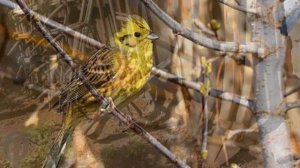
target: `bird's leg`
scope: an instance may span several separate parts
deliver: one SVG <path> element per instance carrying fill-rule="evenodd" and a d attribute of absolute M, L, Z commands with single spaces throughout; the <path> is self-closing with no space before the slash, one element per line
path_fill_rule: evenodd
<path fill-rule="evenodd" d="M 100 106 L 100 115 L 102 115 L 104 113 L 111 113 L 114 109 L 115 111 L 115 106 L 111 97 L 109 97 L 107 98 L 108 102 L 108 104 L 105 108 L 101 108 Z"/>

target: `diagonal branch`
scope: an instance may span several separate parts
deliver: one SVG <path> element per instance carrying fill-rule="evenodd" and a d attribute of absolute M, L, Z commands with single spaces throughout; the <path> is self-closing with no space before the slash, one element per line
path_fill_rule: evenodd
<path fill-rule="evenodd" d="M 241 44 L 237 42 L 227 42 L 215 40 L 212 39 L 201 35 L 190 30 L 184 27 L 183 26 L 168 15 L 161 9 L 151 0 L 142 0 L 142 1 L 145 5 L 147 7 L 160 19 L 177 34 L 178 34 L 194 42 L 195 43 L 208 48 L 220 51 L 227 52 L 248 53 L 258 53 L 260 57 L 264 57 L 262 56 L 267 53 L 265 48 L 260 47 L 259 43 L 255 43 L 249 42 L 250 43 Z"/>
<path fill-rule="evenodd" d="M 221 3 L 233 9 L 235 9 L 242 12 L 246 13 L 255 14 L 253 15 L 258 15 L 257 10 L 255 9 L 250 8 L 246 8 L 242 6 L 235 4 L 231 4 L 233 3 L 228 2 L 228 0 L 218 0 L 219 2 L 220 3 Z"/>
<path fill-rule="evenodd" d="M 203 33 L 210 36 L 215 36 L 215 32 L 214 32 L 210 29 L 205 26 L 204 23 L 203 24 L 200 20 L 196 19 L 194 21 L 194 25 Z"/>
<path fill-rule="evenodd" d="M 104 44 L 89 37 L 77 31 L 72 30 L 71 28 L 63 25 L 50 19 L 46 18 L 46 17 L 36 13 L 34 11 L 32 12 L 38 16 L 39 16 L 41 22 L 46 25 L 50 27 L 54 28 L 62 32 L 79 40 L 85 43 L 86 44 L 90 45 L 99 49 L 100 48 L 104 46 Z M 19 10 L 19 6 L 16 4 L 8 0 L 0 0 L 0 4 L 1 4 L 11 9 L 15 10 Z M 209 30 L 208 30 L 202 26 L 199 22 L 195 21 L 196 26 L 200 26 L 199 28 L 207 34 L 214 35 L 214 33 Z M 224 54 L 220 55 L 223 56 L 223 55 Z"/>
<path fill-rule="evenodd" d="M 105 46 L 105 45 L 95 40 L 72 29 L 63 25 L 37 13 L 33 11 L 31 11 L 34 15 L 38 16 L 40 22 L 50 27 L 54 28 L 67 34 L 92 46 L 94 46 L 98 48 Z M 15 3 L 9 0 L 0 0 L 0 4 L 14 10 L 20 10 L 20 7 Z M 18 13 L 23 14 L 22 10 L 20 11 L 18 11 Z"/>
<path fill-rule="evenodd" d="M 300 101 L 298 100 L 294 102 L 291 102 L 283 103 L 280 108 L 281 111 L 285 113 L 286 113 L 290 110 L 294 109 L 295 108 L 300 108 Z"/>
<path fill-rule="evenodd" d="M 212 88 L 210 88 L 208 94 L 209 96 L 217 98 L 224 100 L 233 102 L 245 107 L 252 111 L 254 111 L 255 105 L 254 101 L 238 95 L 236 95 L 232 93 L 226 92 Z M 185 79 L 169 73 L 158 69 L 154 67 L 152 69 L 152 74 L 158 77 L 158 78 L 162 78 L 165 80 L 172 82 L 181 86 L 185 86 L 186 87 L 194 90 L 200 92 L 200 83 L 198 83 L 191 81 Z"/>
<path fill-rule="evenodd" d="M 36 14 L 38 15 L 41 22 L 46 25 L 57 29 L 75 38 L 80 38 L 84 43 L 88 44 L 97 48 L 101 48 L 105 45 L 85 35 L 71 29 L 52 20 L 46 18 L 46 17 Z M 233 102 L 241 105 L 248 108 L 253 111 L 254 107 L 254 101 L 248 99 L 234 94 L 215 89 L 211 88 L 209 92 L 210 96 Z M 154 67 L 153 69 L 152 67 L 152 74 L 159 76 L 172 82 L 180 85 L 183 86 L 199 91 L 199 84 L 187 80 L 183 78 L 180 78 L 174 75 L 160 70 Z M 14 3 L 10 1 L 6 0 L 0 0 L 0 4 L 4 5 L 9 8 L 12 9 L 18 9 L 19 7 Z"/>
<path fill-rule="evenodd" d="M 156 148 L 170 160 L 175 163 L 180 167 L 185 167 L 185 168 L 189 167 L 185 162 L 180 160 L 170 151 L 151 135 L 140 126 L 130 117 L 126 115 L 120 111 L 115 107 L 110 99 L 105 97 L 99 93 L 96 89 L 83 74 L 81 70 L 78 67 L 72 60 L 68 54 L 64 52 L 64 51 L 53 38 L 47 30 L 43 26 L 38 17 L 31 11 L 23 0 L 17 0 L 17 2 L 23 11 L 26 15 L 28 20 L 37 28 L 48 41 L 55 49 L 59 54 L 64 61 L 70 66 L 72 70 L 81 81 L 100 104 L 102 108 L 106 109 L 111 114 L 119 119 L 122 123 L 126 125 L 130 128 L 138 135 L 139 135 L 145 139 Z"/>
<path fill-rule="evenodd" d="M 284 95 L 284 97 L 286 97 L 294 93 L 299 91 L 300 89 L 300 85 L 297 85 L 296 87 L 290 90 L 285 92 Z"/>

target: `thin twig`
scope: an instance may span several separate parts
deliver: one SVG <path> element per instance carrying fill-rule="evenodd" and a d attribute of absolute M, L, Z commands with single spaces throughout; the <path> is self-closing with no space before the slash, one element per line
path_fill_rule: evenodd
<path fill-rule="evenodd" d="M 105 45 L 95 40 L 80 33 L 71 29 L 71 28 L 65 26 L 48 18 L 37 13 L 33 11 L 31 12 L 38 17 L 41 23 L 42 23 L 48 26 L 59 30 L 79 40 L 82 40 L 82 42 L 86 43 L 92 46 L 94 46 L 98 48 L 105 46 Z M 1 4 L 11 9 L 16 10 L 20 9 L 18 5 L 15 3 L 8 0 L 0 0 L 0 4 Z"/>
<path fill-rule="evenodd" d="M 208 103 L 208 89 L 210 89 L 210 81 L 209 77 L 211 72 L 210 71 L 209 69 L 211 68 L 211 63 L 206 63 L 206 59 L 203 57 L 201 57 L 201 62 L 200 62 L 202 67 L 200 71 L 201 78 L 202 82 L 202 91 L 199 92 L 201 92 L 203 96 L 202 100 L 202 104 L 203 110 L 202 108 L 203 113 L 202 124 L 203 124 L 202 129 L 201 149 L 201 167 L 204 167 L 206 162 L 205 162 L 207 158 L 208 154 L 207 146 L 208 142 L 207 143 L 208 139 L 209 116 Z M 199 90 L 200 90 L 200 86 L 199 85 Z"/>
<path fill-rule="evenodd" d="M 265 48 L 260 47 L 260 44 L 256 43 L 248 42 L 250 43 L 241 44 L 237 42 L 227 42 L 215 40 L 212 39 L 199 34 L 192 31 L 184 27 L 183 26 L 168 15 L 161 9 L 151 0 L 142 0 L 146 7 L 148 8 L 161 20 L 177 34 L 182 36 L 190 40 L 199 45 L 212 49 L 220 51 L 228 52 L 247 53 L 256 53 L 260 56 L 258 57 L 263 57 L 267 53 Z"/>
<path fill-rule="evenodd" d="M 99 49 L 100 48 L 104 46 L 104 44 L 89 37 L 77 31 L 75 31 L 68 26 L 68 27 L 54 21 L 50 19 L 43 19 L 47 17 L 45 17 L 41 15 L 37 15 L 41 17 L 41 22 L 50 27 L 52 27 L 69 35 L 77 39 L 82 40 L 82 42 Z M 0 0 L 0 4 L 1 4 L 11 9 L 19 9 L 18 5 L 10 1 L 4 0 Z M 226 54 L 222 54 L 218 57 L 222 57 Z M 209 33 L 213 33 L 213 34 L 215 33 L 211 32 Z"/>
<path fill-rule="evenodd" d="M 237 140 L 230 140 L 225 138 L 227 137 L 219 136 L 215 135 L 208 138 L 208 140 L 209 144 L 221 146 L 226 146 L 226 148 L 234 148 L 239 147 L 237 148 L 244 149 L 250 151 L 254 153 L 260 153 L 261 155 L 261 147 L 258 146 L 260 145 L 250 145 L 240 142 L 235 141 Z M 221 152 L 222 149 L 221 148 L 219 152 Z"/>
<path fill-rule="evenodd" d="M 257 10 L 255 9 L 250 8 L 246 8 L 236 4 L 231 4 L 233 3 L 228 2 L 228 0 L 218 0 L 219 2 L 220 3 L 221 3 L 233 9 L 235 9 L 242 12 L 246 13 L 255 14 L 253 15 L 258 15 Z"/>
<path fill-rule="evenodd" d="M 241 129 L 229 130 L 227 133 L 226 138 L 225 136 L 226 140 L 229 140 L 238 135 L 243 134 L 247 134 L 255 132 L 259 132 L 258 131 L 257 125 L 255 125 L 250 128 L 245 129 Z"/>
<path fill-rule="evenodd" d="M 282 111 L 286 113 L 290 110 L 296 108 L 300 108 L 300 100 L 298 100 L 294 102 L 283 103 L 281 108 L 281 112 Z"/>
<path fill-rule="evenodd" d="M 207 148 L 208 134 L 209 115 L 208 104 L 208 97 L 207 95 L 203 97 L 204 101 L 203 110 L 204 111 L 203 118 L 203 126 L 202 131 L 201 148 L 201 155 L 203 156 L 201 156 L 203 161 L 202 164 L 205 164 L 205 162 L 204 162 L 207 158 L 208 152 Z"/>
<path fill-rule="evenodd" d="M 69 28 L 54 21 L 49 19 L 45 19 L 47 20 L 41 20 L 41 22 L 48 26 L 53 27 L 63 32 L 68 33 L 64 31 L 67 30 L 71 30 L 73 31 L 69 31 L 75 33 L 70 33 L 68 34 L 72 36 L 75 38 L 81 37 L 81 40 L 86 43 L 97 48 L 101 48 L 105 45 L 100 42 L 96 41 L 95 40 Z M 253 110 L 254 106 L 254 102 L 253 101 L 243 97 L 226 92 L 221 91 L 216 89 L 211 89 L 209 93 L 210 96 L 234 102 L 251 109 Z M 188 87 L 195 90 L 199 90 L 199 85 L 193 82 L 188 81 L 182 78 L 180 78 L 174 75 L 171 75 L 169 79 L 173 82 L 180 85 Z M 18 8 L 17 4 L 13 3 L 13 2 L 5 0 L 0 0 L 0 4 L 3 4 L 12 9 L 18 9 Z M 152 70 L 152 74 L 157 75 L 163 77 L 165 76 L 163 71 L 156 69 L 158 68 L 153 68 Z M 41 19 L 45 18 L 46 17 L 42 16 Z M 9 5 L 5 4 L 4 2 L 8 3 Z M 37 15 L 40 16 L 42 15 Z"/>
<path fill-rule="evenodd" d="M 245 107 L 252 111 L 254 111 L 255 105 L 254 101 L 238 95 L 236 95 L 232 93 L 226 92 L 212 88 L 211 88 L 208 93 L 208 95 L 216 98 L 220 98 L 220 99 L 233 102 Z M 176 75 L 160 70 L 154 67 L 152 69 L 152 74 L 158 77 L 159 78 L 163 78 L 163 79 L 174 83 L 194 90 L 200 92 L 200 83 L 198 83 L 184 79 L 184 78 L 176 76 Z"/>
<path fill-rule="evenodd" d="M 185 167 L 185 168 L 189 167 L 185 162 L 180 160 L 170 151 L 151 135 L 140 126 L 130 117 L 121 112 L 114 106 L 112 101 L 99 93 L 96 89 L 83 74 L 81 70 L 73 61 L 67 53 L 65 53 L 63 49 L 59 46 L 57 42 L 55 42 L 49 32 L 45 29 L 40 21 L 39 17 L 31 11 L 23 0 L 17 0 L 18 4 L 26 15 L 28 20 L 35 26 L 55 49 L 64 61 L 70 66 L 72 70 L 81 81 L 100 104 L 102 108 L 106 109 L 111 114 L 119 119 L 122 123 L 126 125 L 130 128 L 138 135 L 139 135 L 145 139 L 156 148 L 170 160 L 176 164 L 180 167 Z"/>
<path fill-rule="evenodd" d="M 286 97 L 300 90 L 300 85 L 297 85 L 296 87 L 290 90 L 285 92 L 284 95 L 284 97 Z"/>
<path fill-rule="evenodd" d="M 215 36 L 215 33 L 211 30 L 206 27 L 200 20 L 196 19 L 194 20 L 194 24 L 201 32 L 211 36 Z"/>
<path fill-rule="evenodd" d="M 238 98 L 239 96 L 238 97 L 234 96 L 233 97 L 231 93 L 229 93 L 214 89 L 211 89 L 210 92 L 210 96 L 215 97 L 226 100 L 231 101 L 231 99 L 235 99 L 232 101 L 248 108 L 250 107 L 248 106 L 254 107 L 253 102 L 253 101 L 248 102 L 248 100 L 247 99 L 242 97 Z M 173 78 L 171 81 L 178 84 L 183 85 L 192 89 L 199 91 L 199 85 L 197 84 L 192 83 L 188 81 L 184 81 L 182 82 L 184 83 L 180 84 L 182 79 L 176 76 L 173 76 L 169 78 Z M 79 36 L 84 37 L 82 40 L 86 40 L 85 42 L 88 44 L 93 46 L 97 48 L 102 48 L 100 47 L 104 45 L 103 44 L 99 42 L 93 43 L 88 43 L 92 41 L 91 38 L 88 37 L 76 31 L 75 31 Z M 158 68 L 153 68 L 152 71 L 152 73 L 156 75 L 158 72 L 159 74 L 157 75 L 164 77 L 164 75 L 160 75 L 162 71 L 157 69 Z M 46 19 L 45 24 L 47 24 L 48 23 Z M 58 29 L 62 27 L 62 26 L 58 27 L 56 28 Z M 50 22 L 54 23 L 56 22 L 52 21 Z M 73 37 L 76 38 L 77 36 Z M 180 81 L 177 81 L 175 80 L 179 80 Z M 63 28 L 66 29 L 68 28 Z M 68 29 L 70 29 L 69 27 Z"/>

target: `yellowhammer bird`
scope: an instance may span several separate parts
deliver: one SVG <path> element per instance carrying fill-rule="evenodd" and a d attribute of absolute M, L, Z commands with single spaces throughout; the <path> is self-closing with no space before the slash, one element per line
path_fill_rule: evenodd
<path fill-rule="evenodd" d="M 104 47 L 93 55 L 82 68 L 83 73 L 98 90 L 103 96 L 111 97 L 116 105 L 120 103 L 130 96 L 134 94 L 142 88 L 149 78 L 152 66 L 153 44 L 151 42 L 159 37 L 153 33 L 147 23 L 143 18 L 134 15 L 129 17 L 119 32 L 117 32 L 113 38 L 115 46 L 114 48 Z M 44 163 L 44 167 L 56 167 L 63 152 L 65 146 L 71 136 L 72 132 L 75 127 L 77 120 L 71 119 L 72 111 L 67 114 L 63 127 L 56 141 L 52 147 L 47 159 Z M 62 90 L 58 102 L 53 106 L 59 106 L 61 112 L 65 112 L 64 108 L 69 104 L 79 99 L 84 100 L 91 99 L 91 95 L 84 85 L 78 78 L 74 77 Z"/>
<path fill-rule="evenodd" d="M 89 59 L 85 65 L 82 68 L 83 73 L 98 90 L 102 94 L 113 99 L 115 104 L 119 104 L 129 96 L 133 95 L 142 88 L 149 78 L 152 66 L 153 44 L 151 42 L 159 37 L 153 33 L 145 20 L 138 16 L 134 15 L 129 17 L 119 32 L 116 33 L 113 39 L 115 46 L 114 48 L 105 47 L 101 49 Z M 80 99 L 86 100 L 92 97 L 86 88 L 80 80 L 74 77 L 62 90 L 58 103 L 55 105 L 59 105 L 62 109 L 68 104 Z"/>

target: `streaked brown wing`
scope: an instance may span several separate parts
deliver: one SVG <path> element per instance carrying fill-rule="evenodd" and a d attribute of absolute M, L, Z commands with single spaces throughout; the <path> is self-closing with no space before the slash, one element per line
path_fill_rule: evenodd
<path fill-rule="evenodd" d="M 82 68 L 83 73 L 96 88 L 98 88 L 109 81 L 114 77 L 115 73 L 113 67 L 114 69 L 114 62 L 113 60 L 115 51 L 112 50 L 106 47 L 105 47 L 100 49 L 100 50 L 90 57 L 90 58 L 87 62 Z M 80 98 L 85 95 L 88 91 L 81 81 L 78 78 L 74 77 L 70 82 L 70 83 L 65 86 L 60 95 L 59 101 L 54 104 L 63 107 L 67 104 L 79 99 Z"/>

